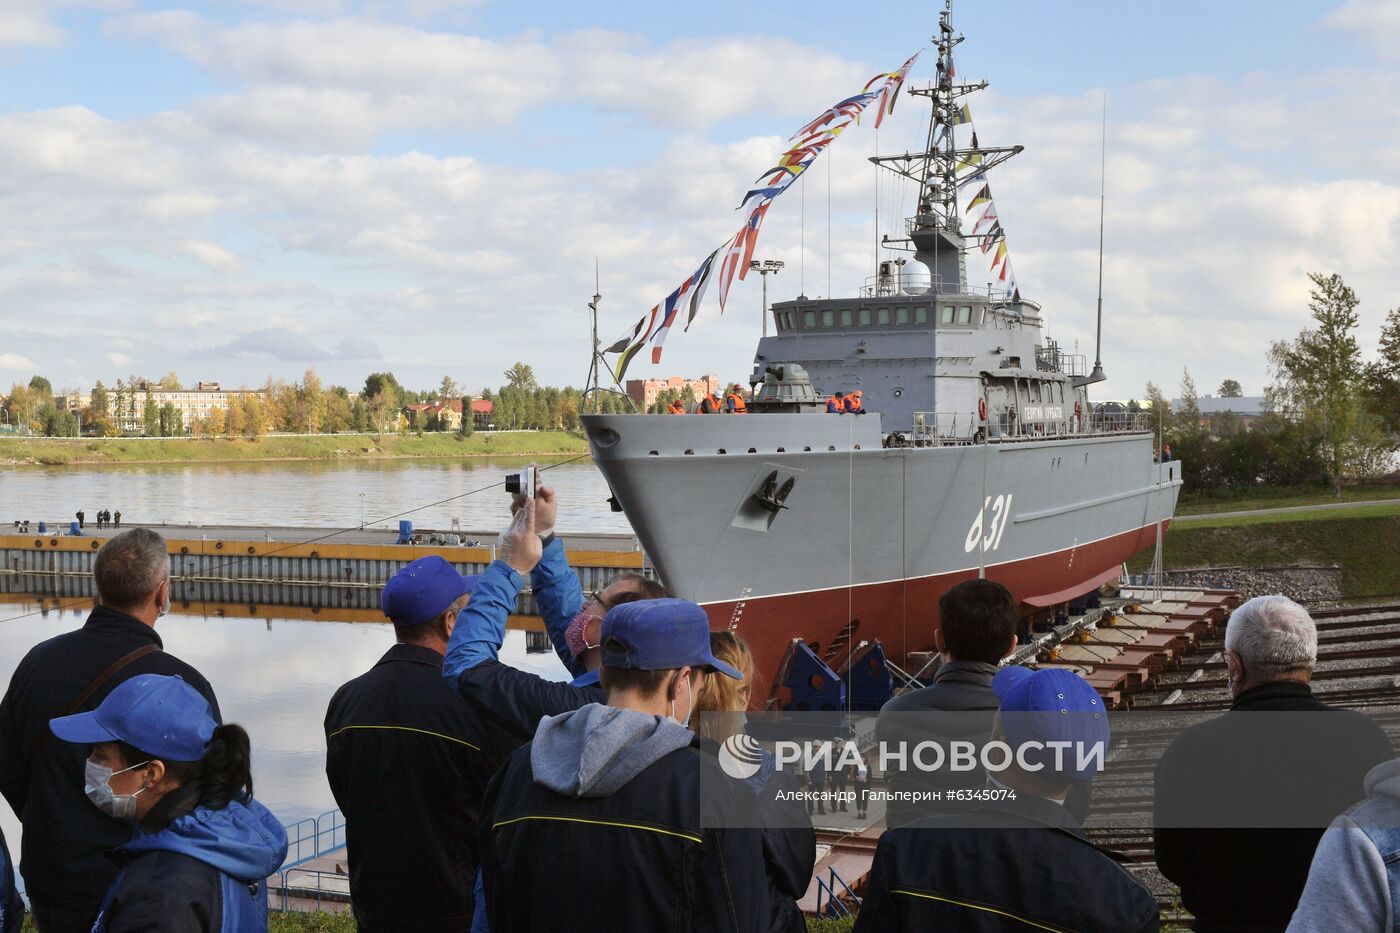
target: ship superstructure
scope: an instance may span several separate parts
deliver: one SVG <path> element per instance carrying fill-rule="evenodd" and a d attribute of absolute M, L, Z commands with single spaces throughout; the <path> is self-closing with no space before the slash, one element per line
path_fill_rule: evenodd
<path fill-rule="evenodd" d="M 957 83 L 951 52 L 961 41 L 944 10 L 934 42 L 939 54 L 933 85 L 911 90 L 932 106 L 925 148 L 876 160 L 918 183 L 917 213 L 906 221 L 906 238 L 884 243 L 890 255 L 855 297 L 780 301 L 771 307 L 774 335 L 761 338 L 753 361 L 751 414 L 740 417 L 594 415 L 583 418 L 595 459 L 662 578 L 677 594 L 705 604 L 715 625 L 740 632 L 755 649 L 761 679 L 756 701 L 780 702 L 775 674 L 800 641 L 839 672 L 863 644 L 878 641 L 895 664 L 932 645 L 938 596 L 957 581 L 982 574 L 1007 584 L 1030 612 L 1050 610 L 1114 577 L 1127 557 L 1152 544 L 1173 511 L 1180 482 L 1179 464 L 1157 464 L 1147 426 L 1119 419 L 1106 424 L 1091 415 L 1085 360 L 1044 337 L 1041 311 L 1005 274 L 983 285 L 968 282 L 969 245 L 982 245 L 998 228 L 963 234 L 958 189 L 977 186 L 988 171 L 1021 148 L 958 148 L 953 130 L 965 97 L 987 85 Z M 824 403 L 833 392 L 859 390 L 868 414 L 827 414 Z"/>

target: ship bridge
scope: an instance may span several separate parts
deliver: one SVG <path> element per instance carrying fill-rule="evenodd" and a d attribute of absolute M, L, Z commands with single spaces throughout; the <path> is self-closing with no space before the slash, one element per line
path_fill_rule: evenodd
<path fill-rule="evenodd" d="M 1064 353 L 1054 342 L 1043 338 L 1039 304 L 991 290 L 927 287 L 918 292 L 882 283 L 883 274 L 858 297 L 843 299 L 798 299 L 774 303 L 771 312 L 776 334 L 759 341 L 751 383 L 763 382 L 768 367 L 785 363 L 801 364 L 824 399 L 837 391 L 862 390 L 865 409 L 880 416 L 882 433 L 934 433 L 943 438 L 973 438 L 983 426 L 993 436 L 1068 433 L 1083 426 L 1071 423 L 1077 402 L 1087 411 L 1082 389 L 1074 384 L 1085 372 L 1084 356 Z"/>

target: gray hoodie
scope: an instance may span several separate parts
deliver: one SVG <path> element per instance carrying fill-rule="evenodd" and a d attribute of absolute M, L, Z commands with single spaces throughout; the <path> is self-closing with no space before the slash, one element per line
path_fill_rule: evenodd
<path fill-rule="evenodd" d="M 1288 929 L 1289 933 L 1306 933 L 1335 930 L 1351 933 L 1393 933 L 1400 930 L 1400 829 L 1400 759 L 1379 764 L 1367 774 L 1364 783 L 1367 799 L 1336 819 L 1324 833 L 1313 858 L 1306 886 Z"/>
<path fill-rule="evenodd" d="M 670 753 L 689 746 L 694 739 L 692 732 L 669 719 L 632 710 L 593 703 L 575 710 L 541 720 L 532 745 L 531 762 L 535 782 L 559 794 L 572 797 L 607 797 L 619 790 L 646 768 Z"/>

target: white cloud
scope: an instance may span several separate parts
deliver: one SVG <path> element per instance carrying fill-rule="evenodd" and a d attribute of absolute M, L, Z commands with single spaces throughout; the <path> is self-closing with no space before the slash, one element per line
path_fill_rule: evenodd
<path fill-rule="evenodd" d="M 117 352 L 108 352 L 103 354 L 103 358 L 114 367 L 125 367 L 131 365 L 133 361 L 132 357 L 126 354 Z"/>
<path fill-rule="evenodd" d="M 637 114 L 658 126 L 700 128 L 774 103 L 770 90 L 803 73 L 802 99 L 823 102 L 844 96 L 868 78 L 867 69 L 823 51 L 774 37 L 676 41 L 659 46 L 633 34 L 596 30 L 566 34 L 549 41 L 535 37 L 490 39 L 382 21 L 368 16 L 225 26 L 186 10 L 169 10 L 114 19 L 104 27 L 110 37 L 164 44 L 238 89 L 195 103 L 192 114 L 215 133 L 262 139 L 314 149 L 366 148 L 381 132 L 402 128 L 469 129 L 515 121 L 521 112 L 548 105 L 582 103 L 602 110 Z"/>
<path fill-rule="evenodd" d="M 214 271 L 223 272 L 230 272 L 236 270 L 240 264 L 239 258 L 231 252 L 215 243 L 197 240 L 189 240 L 179 245 L 182 251 Z"/>
<path fill-rule="evenodd" d="M 1383 55 L 1394 57 L 1398 54 L 1397 45 L 1400 41 L 1400 5 L 1393 0 L 1348 0 L 1322 18 L 1321 25 L 1325 28 L 1340 32 L 1371 45 Z"/>
<path fill-rule="evenodd" d="M 17 370 L 32 371 L 35 365 L 26 357 L 20 354 L 11 352 L 0 353 L 0 370 Z"/>
<path fill-rule="evenodd" d="M 30 5 L 19 0 L 8 0 L 0 9 L 0 46 L 39 47 L 56 45 L 63 41 L 66 35 L 64 29 L 44 15 L 37 4 Z"/>

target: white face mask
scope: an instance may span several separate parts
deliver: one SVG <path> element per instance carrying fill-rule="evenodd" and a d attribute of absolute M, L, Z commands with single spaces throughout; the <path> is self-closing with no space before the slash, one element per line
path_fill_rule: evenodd
<path fill-rule="evenodd" d="M 112 817 L 134 825 L 136 821 L 136 797 L 148 788 L 144 786 L 133 794 L 123 795 L 115 794 L 109 783 L 112 776 L 143 767 L 149 761 L 117 771 L 88 759 L 85 768 L 85 795 L 102 812 Z"/>
<path fill-rule="evenodd" d="M 167 593 L 166 598 L 162 606 L 158 609 L 157 618 L 160 618 L 166 616 L 172 605 L 172 598 L 169 586 L 167 583 Z"/>
<path fill-rule="evenodd" d="M 677 719 L 674 698 L 670 700 L 670 718 L 675 721 L 684 728 L 688 728 L 693 714 L 694 702 L 693 692 L 690 687 L 690 681 L 688 677 L 684 679 L 687 685 L 688 699 L 688 704 L 687 713 L 684 720 Z"/>

